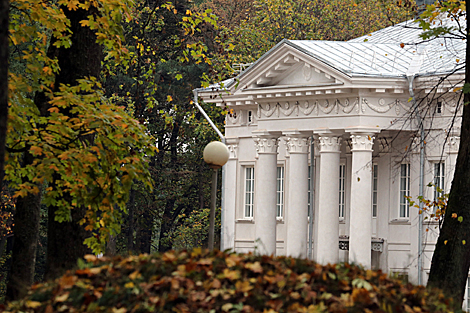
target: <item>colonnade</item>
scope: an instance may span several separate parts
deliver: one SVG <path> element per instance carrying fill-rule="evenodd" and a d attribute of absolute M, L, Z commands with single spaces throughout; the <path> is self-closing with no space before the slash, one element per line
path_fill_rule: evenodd
<path fill-rule="evenodd" d="M 287 230 L 286 245 L 286 255 L 298 257 L 306 257 L 307 250 L 308 190 L 308 155 L 311 133 L 294 130 L 280 132 L 254 131 L 253 136 L 258 156 L 256 164 L 255 197 L 256 208 L 254 213 L 255 231 L 255 240 L 258 253 L 276 255 L 276 192 L 278 141 L 281 137 L 285 142 L 290 160 L 286 178 L 289 186 L 286 207 L 286 226 Z M 319 166 L 318 167 L 319 183 L 316 187 L 317 207 L 314 219 L 315 230 L 314 249 L 314 259 L 322 264 L 339 262 L 339 217 L 338 213 L 339 195 L 339 171 L 342 135 L 329 131 L 315 131 L 314 133 L 318 139 Z M 367 268 L 371 268 L 371 243 L 372 231 L 371 227 L 372 157 L 375 130 L 354 128 L 347 130 L 351 138 L 352 165 L 351 169 L 350 231 L 349 261 L 361 264 Z"/>

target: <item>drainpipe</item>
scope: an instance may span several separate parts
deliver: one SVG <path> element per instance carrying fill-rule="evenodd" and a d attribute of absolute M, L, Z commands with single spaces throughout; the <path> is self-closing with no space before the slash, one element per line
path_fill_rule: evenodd
<path fill-rule="evenodd" d="M 308 237 L 308 251 L 307 255 L 309 259 L 313 260 L 313 229 L 314 207 L 314 186 L 315 178 L 314 180 L 315 173 L 314 150 L 314 136 L 311 136 L 310 149 L 310 183 L 309 181 L 310 187 L 310 202 L 309 215 L 308 230 L 309 228 Z"/>
<path fill-rule="evenodd" d="M 203 90 L 205 88 L 198 88 L 193 90 L 194 98 L 194 103 L 195 105 L 217 134 L 220 138 L 223 144 L 227 144 L 224 136 L 222 133 L 213 122 L 204 110 L 198 103 L 198 95 L 199 91 Z M 220 249 L 221 251 L 225 250 L 224 245 L 224 218 L 225 212 L 224 208 L 225 190 L 225 164 L 222 168 L 222 175 L 221 198 L 221 226 Z"/>
<path fill-rule="evenodd" d="M 425 137 L 423 121 L 422 117 L 416 102 L 415 95 L 413 89 L 413 84 L 415 77 L 416 79 L 417 74 L 414 74 L 407 77 L 409 84 L 409 92 L 412 99 L 412 107 L 417 113 L 417 121 L 420 134 L 420 159 L 419 182 L 419 196 L 422 200 L 424 193 L 424 141 Z M 422 280 L 423 246 L 422 238 L 423 226 L 423 204 L 421 200 L 419 203 L 419 209 L 421 213 L 419 215 L 418 236 L 418 284 L 422 286 Z"/>

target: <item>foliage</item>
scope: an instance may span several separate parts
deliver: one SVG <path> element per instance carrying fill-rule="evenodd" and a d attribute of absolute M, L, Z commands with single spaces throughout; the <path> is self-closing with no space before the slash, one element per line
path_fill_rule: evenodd
<path fill-rule="evenodd" d="M 173 249 L 190 249 L 198 247 L 207 247 L 206 243 L 208 239 L 209 227 L 209 222 L 210 208 L 205 208 L 202 210 L 196 209 L 191 212 L 186 219 L 186 214 L 180 214 L 179 219 L 180 219 L 179 224 L 169 239 L 173 242 Z M 221 223 L 220 219 L 221 215 L 221 210 L 218 208 L 215 215 L 215 230 L 216 238 L 220 231 Z"/>
<path fill-rule="evenodd" d="M 252 254 L 237 254 L 217 251 L 211 252 L 195 249 L 191 252 L 178 252 L 170 251 L 163 254 L 98 259 L 90 254 L 81 263 L 80 269 L 68 273 L 55 281 L 33 286 L 27 297 L 18 302 L 8 303 L 6 312 L 57 312 L 62 311 L 85 312 L 200 312 L 287 312 L 447 312 L 452 300 L 445 298 L 439 290 L 430 291 L 421 286 L 402 283 L 379 271 L 364 270 L 357 266 L 344 264 L 322 266 L 309 260 L 283 257 L 256 256 Z"/>
<path fill-rule="evenodd" d="M 143 127 L 121 107 L 104 97 L 101 84 L 95 77 L 87 77 L 70 86 L 54 86 L 55 79 L 61 72 L 56 58 L 49 55 L 49 43 L 56 48 L 70 48 L 71 42 L 70 22 L 61 7 L 66 7 L 70 10 L 99 10 L 99 15 L 91 14 L 79 23 L 84 27 L 88 27 L 96 32 L 96 40 L 107 48 L 107 59 L 124 60 L 128 51 L 121 45 L 122 31 L 120 24 L 122 17 L 130 18 L 129 11 L 130 2 L 110 0 L 100 4 L 87 1 L 65 1 L 46 2 L 31 0 L 17 0 L 12 2 L 10 33 L 15 59 L 26 66 L 17 66 L 23 70 L 10 72 L 9 94 L 10 98 L 10 111 L 5 172 L 12 188 L 16 189 L 15 197 L 23 197 L 30 193 L 38 194 L 44 184 L 48 184 L 44 194 L 44 204 L 58 208 L 55 218 L 58 222 L 70 220 L 71 210 L 77 206 L 87 207 L 87 213 L 81 222 L 92 235 L 86 242 L 96 251 L 101 250 L 109 235 L 119 231 L 121 214 L 127 200 L 127 194 L 133 180 L 139 180 L 150 187 L 149 175 L 145 159 L 153 153 L 150 138 Z M 43 106 L 37 104 L 33 96 L 43 92 L 47 103 Z M 23 154 L 27 150 L 35 157 L 31 164 L 22 162 Z"/>
<path fill-rule="evenodd" d="M 417 212 L 424 215 L 423 220 L 427 220 L 430 224 L 434 222 L 434 223 L 438 223 L 439 230 L 442 226 L 442 222 L 446 211 L 449 194 L 444 193 L 444 191 L 439 187 L 432 183 L 428 183 L 427 188 L 432 188 L 433 192 L 435 190 L 438 196 L 433 200 L 424 198 L 423 196 L 418 196 L 418 203 L 412 200 L 410 196 L 405 196 L 405 197 L 409 203 L 410 207 L 414 207 L 420 210 Z M 429 231 L 428 227 L 425 231 Z"/>
<path fill-rule="evenodd" d="M 349 40 L 408 19 L 413 15 L 414 2 L 408 1 L 399 2 L 388 0 L 363 1 L 353 0 L 258 0 L 244 1 L 240 4 L 232 0 L 212 0 L 204 3 L 203 8 L 209 7 L 214 8 L 214 13 L 222 18 L 238 21 L 235 25 L 222 21 L 218 24 L 222 25 L 217 35 L 221 45 L 218 58 L 223 60 L 218 68 L 223 69 L 225 64 L 246 63 L 253 62 L 283 39 L 298 40 Z"/>

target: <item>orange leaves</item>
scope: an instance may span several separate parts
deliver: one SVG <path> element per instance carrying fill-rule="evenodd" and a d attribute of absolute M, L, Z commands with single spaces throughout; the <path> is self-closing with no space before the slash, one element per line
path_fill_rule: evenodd
<path fill-rule="evenodd" d="M 250 270 L 255 273 L 263 273 L 263 269 L 259 261 L 254 263 L 246 263 L 244 267 Z"/>

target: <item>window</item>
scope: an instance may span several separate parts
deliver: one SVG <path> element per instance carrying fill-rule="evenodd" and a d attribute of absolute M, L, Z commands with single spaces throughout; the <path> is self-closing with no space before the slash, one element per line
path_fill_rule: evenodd
<path fill-rule="evenodd" d="M 372 217 L 377 217 L 377 209 L 378 201 L 377 203 L 378 197 L 378 165 L 374 164 L 373 166 L 372 183 Z"/>
<path fill-rule="evenodd" d="M 410 164 L 401 164 L 400 179 L 400 194 L 399 192 L 400 197 L 399 201 L 400 205 L 400 217 L 403 218 L 408 218 L 409 216 L 409 203 L 407 197 L 411 196 L 410 195 Z"/>
<path fill-rule="evenodd" d="M 311 167 L 309 164 L 308 169 L 308 208 L 307 206 L 308 211 L 308 215 L 310 218 L 311 202 Z"/>
<path fill-rule="evenodd" d="M 253 216 L 254 202 L 254 167 L 246 167 L 245 170 L 245 218 L 252 218 Z"/>
<path fill-rule="evenodd" d="M 436 113 L 441 114 L 442 112 L 442 102 L 440 101 L 438 101 L 436 105 Z"/>
<path fill-rule="evenodd" d="M 247 122 L 248 124 L 252 123 L 252 112 L 250 109 L 247 113 Z"/>
<path fill-rule="evenodd" d="M 284 167 L 282 166 L 278 166 L 277 169 L 277 215 L 275 215 L 279 218 L 283 218 L 284 196 Z"/>
<path fill-rule="evenodd" d="M 339 181 L 339 216 L 340 218 L 344 218 L 345 198 L 345 165 L 341 164 L 339 170 L 340 168 Z"/>
<path fill-rule="evenodd" d="M 434 163 L 434 200 L 438 201 L 437 200 L 438 198 L 443 196 L 444 192 L 445 185 L 445 164 L 444 162 L 440 162 L 438 163 Z"/>

